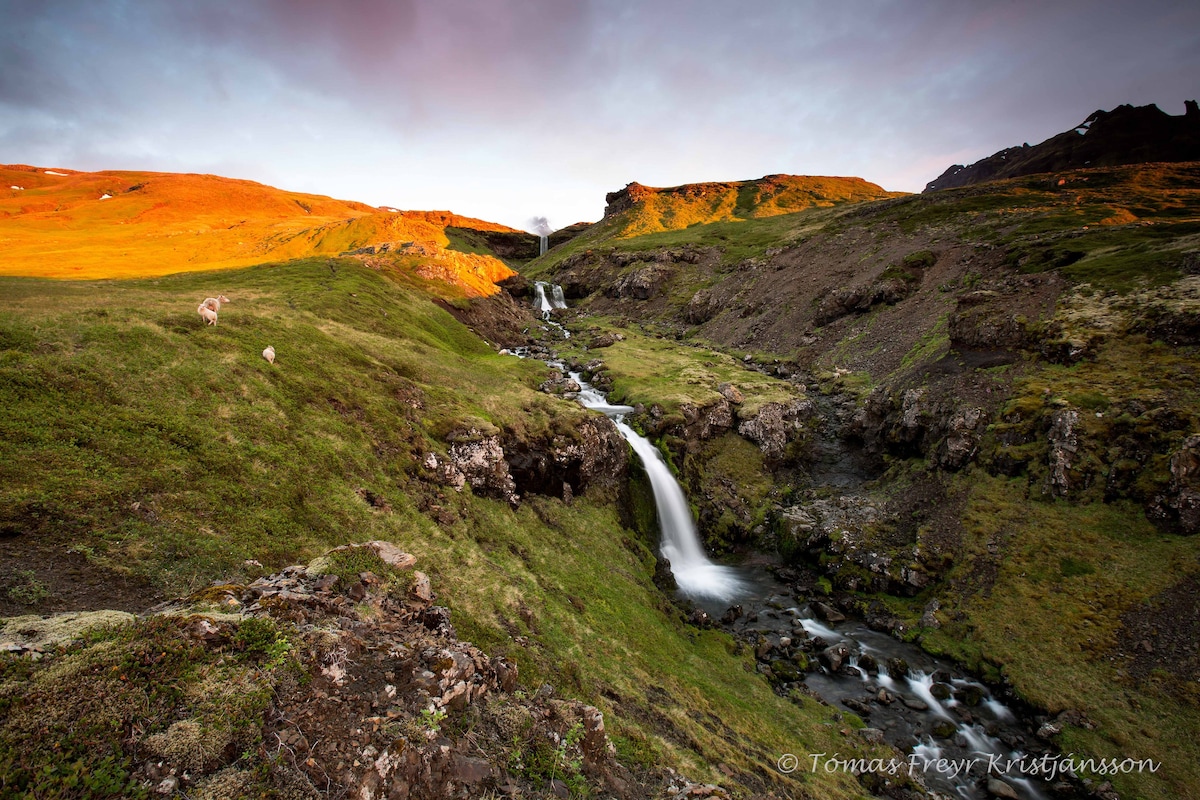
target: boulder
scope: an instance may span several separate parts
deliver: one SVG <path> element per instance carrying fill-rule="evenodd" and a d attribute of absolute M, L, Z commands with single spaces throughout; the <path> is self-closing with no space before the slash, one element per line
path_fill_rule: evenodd
<path fill-rule="evenodd" d="M 839 643 L 823 649 L 818 656 L 819 661 L 827 670 L 831 674 L 840 671 L 850 656 L 850 651 L 847 645 L 843 643 Z"/>

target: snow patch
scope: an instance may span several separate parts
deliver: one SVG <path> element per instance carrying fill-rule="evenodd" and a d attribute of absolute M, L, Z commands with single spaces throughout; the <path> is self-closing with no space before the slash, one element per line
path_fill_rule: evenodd
<path fill-rule="evenodd" d="M 113 196 L 111 195 L 106 193 L 99 198 L 99 200 L 104 200 L 109 199 Z"/>
<path fill-rule="evenodd" d="M 45 170 L 45 174 L 55 176 L 67 176 L 67 173 L 63 173 L 51 170 Z"/>
<path fill-rule="evenodd" d="M 11 185 L 9 189 L 21 191 L 25 188 L 20 186 L 15 185 Z"/>

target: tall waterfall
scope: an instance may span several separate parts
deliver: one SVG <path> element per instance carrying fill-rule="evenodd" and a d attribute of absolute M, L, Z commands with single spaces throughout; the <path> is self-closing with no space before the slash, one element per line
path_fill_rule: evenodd
<path fill-rule="evenodd" d="M 539 256 L 543 255 L 547 252 L 548 246 L 548 235 L 540 235 L 539 239 L 540 241 L 540 247 Z"/>
<path fill-rule="evenodd" d="M 624 415 L 633 410 L 630 406 L 610 405 L 605 395 L 585 382 L 579 373 L 573 371 L 570 376 L 582 387 L 576 398 L 583 406 L 601 411 L 613 419 L 621 435 L 628 441 L 643 464 L 651 484 L 662 534 L 661 554 L 669 561 L 672 573 L 681 591 L 688 596 L 726 601 L 736 597 L 744 588 L 735 571 L 731 568 L 713 563 L 705 556 L 685 495 L 657 448 L 623 421 Z"/>

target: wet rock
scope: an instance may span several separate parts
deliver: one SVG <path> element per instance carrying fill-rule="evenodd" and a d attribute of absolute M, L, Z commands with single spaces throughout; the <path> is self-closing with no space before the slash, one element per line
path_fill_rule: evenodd
<path fill-rule="evenodd" d="M 887 671 L 889 676 L 897 681 L 908 677 L 910 669 L 906 660 L 898 657 L 892 657 L 887 660 Z"/>
<path fill-rule="evenodd" d="M 814 613 L 822 620 L 830 624 L 836 624 L 845 622 L 846 616 L 829 605 L 822 602 L 816 602 L 812 604 Z"/>
<path fill-rule="evenodd" d="M 842 704 L 857 714 L 861 717 L 866 717 L 870 715 L 872 710 L 867 702 L 853 698 L 842 699 Z"/>
<path fill-rule="evenodd" d="M 980 687 L 973 685 L 967 685 L 955 691 L 954 695 L 957 701 L 963 705 L 969 707 L 976 707 L 982 701 L 984 692 Z"/>
<path fill-rule="evenodd" d="M 818 656 L 820 663 L 831 673 L 835 673 L 839 671 L 847 661 L 850 655 L 850 651 L 847 645 L 843 643 L 839 643 L 823 649 Z"/>
<path fill-rule="evenodd" d="M 929 705 L 925 702 L 919 699 L 909 697 L 901 694 L 900 699 L 904 706 L 910 709 L 918 711 L 929 711 Z"/>
<path fill-rule="evenodd" d="M 933 683 L 930 687 L 930 694 L 935 698 L 944 702 L 952 697 L 952 687 L 944 683 Z"/>
<path fill-rule="evenodd" d="M 872 676 L 878 674 L 878 663 L 875 657 L 868 653 L 864 653 L 859 656 L 857 666 L 865 673 Z"/>
<path fill-rule="evenodd" d="M 996 777 L 989 777 L 987 781 L 986 788 L 989 796 L 1003 800 L 1020 800 L 1020 796 L 1013 786 Z"/>
<path fill-rule="evenodd" d="M 931 733 L 936 737 L 942 739 L 949 739 L 953 737 L 957 730 L 956 726 L 951 721 L 940 719 L 933 722 L 930 728 Z"/>

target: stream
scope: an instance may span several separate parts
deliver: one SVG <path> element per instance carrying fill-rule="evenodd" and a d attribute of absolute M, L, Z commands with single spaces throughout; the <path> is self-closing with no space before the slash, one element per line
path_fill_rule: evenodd
<path fill-rule="evenodd" d="M 642 462 L 653 489 L 662 536 L 660 553 L 669 563 L 681 596 L 754 649 L 761 669 L 783 695 L 800 685 L 835 708 L 853 710 L 871 730 L 865 738 L 889 743 L 906 755 L 896 766 L 936 792 L 966 800 L 1006 797 L 1036 800 L 1063 795 L 1062 788 L 1045 779 L 1047 751 L 1030 726 L 982 682 L 912 645 L 873 630 L 823 603 L 798 596 L 772 576 L 765 564 L 721 565 L 710 560 L 704 552 L 686 497 L 657 448 L 623 421 L 633 407 L 610 404 L 605 394 L 591 386 L 578 371 L 567 373 L 581 388 L 574 397 L 582 406 L 609 415 Z M 825 423 L 819 433 L 813 483 L 851 492 L 868 479 L 860 457 L 839 440 L 830 403 L 817 401 Z M 546 323 L 568 336 L 565 328 L 550 319 L 550 309 L 566 307 L 560 286 L 536 283 L 534 304 Z M 798 753 L 800 768 L 816 768 L 818 763 Z M 548 359 L 549 366 L 567 372 L 564 363 Z"/>

